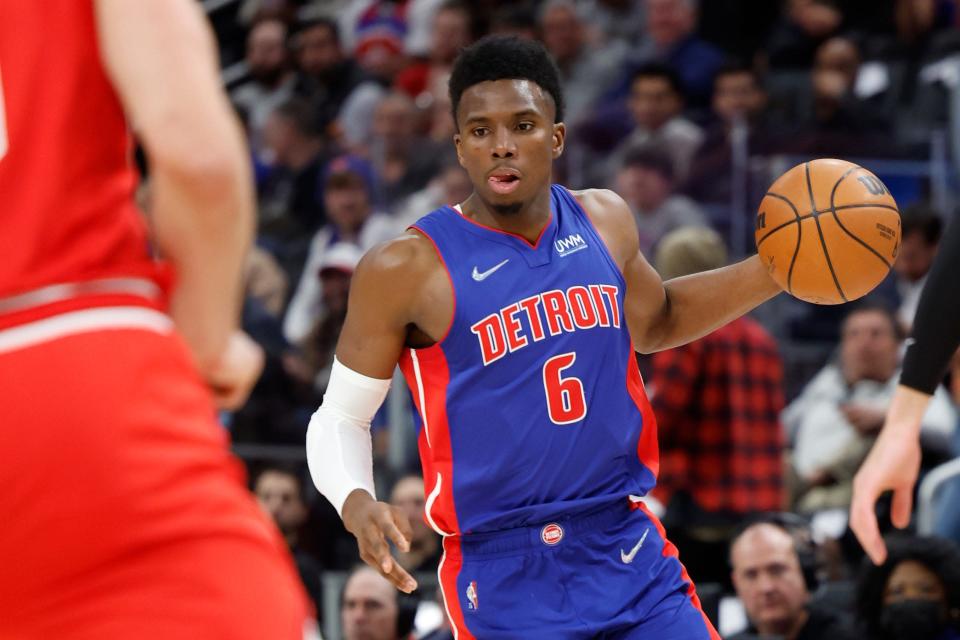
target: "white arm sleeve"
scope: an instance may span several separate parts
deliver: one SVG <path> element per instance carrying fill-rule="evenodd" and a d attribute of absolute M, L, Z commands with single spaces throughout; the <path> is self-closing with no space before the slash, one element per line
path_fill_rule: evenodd
<path fill-rule="evenodd" d="M 342 516 L 343 505 L 348 495 L 355 489 L 363 489 L 375 498 L 370 427 L 372 419 L 383 402 L 389 389 L 391 381 L 371 378 L 345 367 L 335 357 L 322 406 L 312 415 L 306 437 L 307 461 L 311 476 L 319 492 L 326 497 Z"/>

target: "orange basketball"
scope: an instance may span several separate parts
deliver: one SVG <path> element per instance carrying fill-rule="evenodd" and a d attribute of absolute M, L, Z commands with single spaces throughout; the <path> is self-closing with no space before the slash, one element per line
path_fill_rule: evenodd
<path fill-rule="evenodd" d="M 889 272 L 899 250 L 901 233 L 900 215 L 895 201 L 884 184 L 870 171 L 847 161 L 835 159 L 818 159 L 795 166 L 776 180 L 767 192 L 758 209 L 755 237 L 759 254 L 776 282 L 794 297 L 818 304 L 838 304 L 860 298 L 879 284 Z"/>

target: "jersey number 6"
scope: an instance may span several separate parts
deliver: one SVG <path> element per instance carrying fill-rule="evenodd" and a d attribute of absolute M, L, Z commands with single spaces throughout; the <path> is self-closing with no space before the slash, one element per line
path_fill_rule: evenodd
<path fill-rule="evenodd" d="M 572 376 L 563 378 L 562 373 L 575 363 L 576 357 L 576 352 L 570 352 L 551 357 L 546 361 L 543 367 L 543 380 L 549 417 L 554 424 L 563 425 L 580 421 L 585 417 L 587 410 L 583 383 L 579 378 Z"/>

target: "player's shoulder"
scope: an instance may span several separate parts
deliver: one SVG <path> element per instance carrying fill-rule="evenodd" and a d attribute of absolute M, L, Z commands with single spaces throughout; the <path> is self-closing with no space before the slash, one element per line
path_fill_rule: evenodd
<path fill-rule="evenodd" d="M 375 245 L 362 258 L 357 268 L 357 276 L 374 276 L 382 278 L 407 278 L 425 275 L 440 265 L 433 243 L 424 235 L 414 230 L 408 230 L 402 235 Z"/>
<path fill-rule="evenodd" d="M 629 223 L 632 217 L 629 207 L 622 197 L 612 190 L 592 188 L 579 190 L 568 190 L 595 223 L 622 223 Z"/>
<path fill-rule="evenodd" d="M 630 208 L 620 195 L 609 189 L 583 189 L 570 192 L 584 210 L 618 262 L 636 252 L 638 243 L 636 223 Z"/>

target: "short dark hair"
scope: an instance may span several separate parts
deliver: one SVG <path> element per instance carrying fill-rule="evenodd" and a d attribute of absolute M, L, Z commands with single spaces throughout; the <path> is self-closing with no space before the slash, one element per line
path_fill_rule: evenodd
<path fill-rule="evenodd" d="M 292 98 L 275 107 L 274 113 L 290 122 L 297 131 L 304 136 L 311 138 L 323 137 L 324 132 L 321 121 L 322 117 L 310 102 L 303 98 Z"/>
<path fill-rule="evenodd" d="M 867 296 L 850 306 L 841 326 L 841 332 L 846 325 L 850 317 L 859 313 L 872 312 L 879 313 L 887 319 L 891 326 L 895 338 L 899 341 L 903 341 L 906 337 L 904 329 L 900 322 L 898 321 L 897 316 L 891 305 L 882 298 L 875 296 Z"/>
<path fill-rule="evenodd" d="M 943 221 L 940 215 L 931 207 L 924 204 L 915 204 L 901 212 L 902 227 L 901 234 L 903 238 L 913 233 L 921 233 L 925 243 L 929 245 L 937 244 L 941 237 L 943 226 Z"/>
<path fill-rule="evenodd" d="M 656 78 L 665 80 L 675 94 L 682 99 L 685 98 L 684 88 L 681 80 L 674 68 L 666 64 L 659 62 L 647 62 L 636 67 L 633 71 L 631 79 L 631 86 L 639 79 L 652 78 Z"/>
<path fill-rule="evenodd" d="M 960 607 L 960 551 L 951 540 L 930 536 L 920 537 L 897 534 L 885 539 L 888 555 L 884 563 L 878 566 L 873 564 L 868 557 L 864 559 L 859 576 L 856 603 L 858 617 L 865 626 L 871 637 L 880 637 L 880 616 L 883 609 L 884 594 L 889 579 L 895 568 L 904 561 L 913 561 L 919 563 L 939 577 L 945 589 L 948 609 Z"/>
<path fill-rule="evenodd" d="M 721 65 L 714 75 L 713 84 L 714 90 L 720 79 L 726 76 L 739 75 L 750 75 L 758 87 L 763 88 L 763 82 L 760 73 L 752 66 L 738 59 L 729 59 Z"/>
<path fill-rule="evenodd" d="M 662 147 L 651 144 L 635 145 L 628 150 L 624 157 L 622 167 L 638 166 L 655 171 L 672 183 L 675 176 L 675 168 L 671 157 Z"/>
<path fill-rule="evenodd" d="M 324 28 L 330 31 L 336 43 L 341 44 L 339 25 L 334 19 L 326 17 L 313 17 L 296 22 L 294 27 L 290 35 L 295 38 L 304 32 L 317 28 Z"/>
<path fill-rule="evenodd" d="M 264 463 L 256 472 L 250 487 L 255 490 L 258 483 L 261 478 L 268 473 L 274 473 L 292 478 L 295 482 L 299 498 L 305 502 L 304 482 L 303 471 L 299 466 L 291 463 L 275 462 Z"/>
<path fill-rule="evenodd" d="M 541 43 L 521 39 L 514 36 L 503 36 L 495 35 L 485 37 L 463 50 L 455 61 L 449 82 L 449 92 L 454 122 L 457 123 L 457 111 L 463 93 L 469 88 L 482 82 L 506 79 L 522 79 L 532 81 L 552 97 L 555 108 L 554 123 L 563 122 L 564 104 L 558 67 Z"/>

